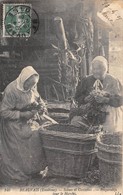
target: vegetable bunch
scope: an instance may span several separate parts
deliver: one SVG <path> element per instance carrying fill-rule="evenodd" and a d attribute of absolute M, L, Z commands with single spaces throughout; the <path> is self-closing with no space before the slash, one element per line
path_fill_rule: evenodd
<path fill-rule="evenodd" d="M 79 109 L 80 114 L 83 116 L 87 117 L 87 118 L 91 124 L 95 125 L 99 125 L 104 123 L 106 118 L 107 112 L 106 113 L 107 103 L 106 105 L 105 101 L 100 103 L 97 102 L 97 97 L 104 97 L 104 100 L 109 97 L 109 93 L 105 92 L 107 91 L 101 90 L 94 90 L 90 92 L 89 96 L 88 101 L 85 105 L 81 105 Z"/>

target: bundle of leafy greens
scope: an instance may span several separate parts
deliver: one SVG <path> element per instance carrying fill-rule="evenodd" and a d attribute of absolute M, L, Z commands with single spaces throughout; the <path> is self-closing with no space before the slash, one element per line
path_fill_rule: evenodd
<path fill-rule="evenodd" d="M 106 118 L 107 113 L 108 115 L 107 108 L 107 103 L 98 103 L 96 100 L 96 98 L 97 96 L 108 97 L 110 96 L 110 94 L 103 90 L 94 90 L 90 92 L 90 96 L 93 98 L 90 98 L 90 101 L 84 105 L 80 106 L 80 110 L 79 111 L 81 115 L 82 116 L 83 116 L 88 119 L 89 123 L 92 125 L 101 125 L 105 122 Z"/>

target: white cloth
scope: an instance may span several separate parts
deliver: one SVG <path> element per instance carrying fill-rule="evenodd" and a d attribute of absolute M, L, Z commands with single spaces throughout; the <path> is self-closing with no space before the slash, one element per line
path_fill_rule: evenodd
<path fill-rule="evenodd" d="M 28 79 L 33 75 L 37 75 L 38 77 L 38 78 L 37 82 L 38 82 L 39 78 L 39 74 L 36 72 L 32 66 L 28 66 L 24 68 L 21 72 L 17 79 L 17 89 L 21 90 L 19 91 L 28 92 L 26 91 L 25 91 L 23 87 L 26 80 Z M 35 88 L 37 84 L 38 83 L 36 83 L 34 87 Z"/>
<path fill-rule="evenodd" d="M 109 106 L 107 108 L 107 112 L 109 112 L 109 114 L 107 115 L 105 123 L 103 124 L 103 128 L 105 132 L 110 133 L 118 131 L 122 131 L 123 129 L 123 122 L 122 124 L 123 120 L 123 107 L 119 107 L 117 108 Z"/>

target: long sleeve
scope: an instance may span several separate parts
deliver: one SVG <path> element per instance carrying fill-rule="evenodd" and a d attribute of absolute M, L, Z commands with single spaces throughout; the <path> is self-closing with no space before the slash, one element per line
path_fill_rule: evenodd
<path fill-rule="evenodd" d="M 6 90 L 5 90 L 1 106 L 0 113 L 2 117 L 6 119 L 6 118 L 13 119 L 11 120 L 19 119 L 20 117 L 20 111 L 13 110 L 16 106 L 16 98 L 14 94 L 15 93 L 12 93 L 10 89 L 6 88 Z"/>
<path fill-rule="evenodd" d="M 123 86 L 119 80 L 117 78 L 115 83 L 116 87 L 114 87 L 118 90 L 115 90 L 115 94 L 111 95 L 110 94 L 109 101 L 109 105 L 113 107 L 119 107 L 123 105 Z"/>
<path fill-rule="evenodd" d="M 113 107 L 119 107 L 123 105 L 123 97 L 119 95 L 111 95 L 109 99 L 109 103 L 108 104 Z"/>

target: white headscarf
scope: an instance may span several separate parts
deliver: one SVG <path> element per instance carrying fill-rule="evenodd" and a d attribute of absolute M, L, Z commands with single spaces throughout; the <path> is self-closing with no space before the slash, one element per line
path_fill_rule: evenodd
<path fill-rule="evenodd" d="M 103 89 L 113 95 L 114 94 L 122 95 L 121 94 L 123 93 L 123 89 L 122 85 L 118 79 L 114 77 L 109 74 L 106 73 L 106 75 L 103 81 Z M 102 62 L 102 67 L 103 65 L 107 73 L 108 63 L 108 62 L 106 58 L 102 56 L 99 56 L 95 57 L 92 61 L 92 67 L 94 63 L 97 62 Z M 95 85 L 100 85 L 98 84 L 102 85 L 101 84 L 99 80 L 96 80 L 94 84 Z M 102 89 L 102 86 L 101 87 Z"/>
<path fill-rule="evenodd" d="M 21 90 L 19 91 L 28 92 L 26 91 L 25 91 L 23 87 L 26 80 L 32 76 L 33 75 L 37 75 L 38 77 L 38 81 L 39 79 L 39 75 L 34 69 L 32 66 L 28 66 L 24 68 L 23 68 L 20 74 L 16 80 L 17 82 L 17 89 Z"/>
<path fill-rule="evenodd" d="M 101 62 L 102 63 L 102 67 L 103 65 L 106 70 L 107 73 L 108 66 L 108 62 L 106 58 L 102 56 L 99 56 L 95 57 L 92 61 L 92 67 L 94 63 L 97 62 Z"/>

